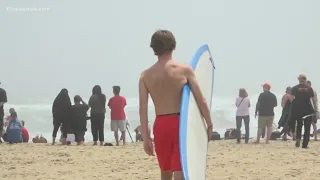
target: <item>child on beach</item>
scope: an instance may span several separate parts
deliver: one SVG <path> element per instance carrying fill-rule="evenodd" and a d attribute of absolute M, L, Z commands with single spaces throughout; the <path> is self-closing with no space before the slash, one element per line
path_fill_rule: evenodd
<path fill-rule="evenodd" d="M 77 145 L 82 145 L 84 142 L 84 136 L 87 129 L 86 127 L 87 125 L 87 111 L 89 110 L 89 106 L 85 103 L 79 95 L 76 95 L 74 98 L 74 105 L 72 106 L 74 114 L 72 126 L 73 131 L 74 129 L 75 140 L 77 143 Z"/>
<path fill-rule="evenodd" d="M 125 138 L 126 132 L 126 125 L 127 127 L 126 115 L 124 109 L 127 104 L 125 97 L 120 95 L 120 86 L 113 86 L 113 92 L 114 96 L 113 97 L 109 99 L 108 105 L 111 111 L 111 131 L 113 131 L 117 147 L 119 145 L 118 134 L 118 130 L 120 130 L 123 143 L 123 145 L 125 145 L 126 137 Z"/>
<path fill-rule="evenodd" d="M 147 154 L 154 157 L 153 146 L 148 128 L 148 99 L 149 93 L 154 103 L 156 118 L 153 129 L 155 149 L 161 171 L 161 179 L 166 180 L 170 180 L 174 176 L 174 180 L 183 180 L 182 167 L 181 169 L 179 142 L 179 123 L 181 100 L 181 95 L 183 87 L 187 82 L 190 86 L 201 113 L 206 121 L 207 127 L 208 138 L 210 141 L 212 134 L 212 125 L 209 108 L 205 99 L 203 96 L 192 68 L 188 65 L 182 64 L 177 62 L 172 59 L 172 53 L 176 47 L 176 41 L 174 36 L 169 30 L 157 30 L 152 36 L 150 46 L 153 50 L 154 54 L 158 57 L 158 61 L 154 65 L 142 72 L 139 81 L 139 111 L 141 126 L 141 131 L 144 142 L 144 149 Z"/>
<path fill-rule="evenodd" d="M 29 140 L 29 135 L 28 131 L 25 127 L 25 121 L 23 120 L 21 120 L 22 128 L 22 141 L 24 142 L 28 142 Z"/>

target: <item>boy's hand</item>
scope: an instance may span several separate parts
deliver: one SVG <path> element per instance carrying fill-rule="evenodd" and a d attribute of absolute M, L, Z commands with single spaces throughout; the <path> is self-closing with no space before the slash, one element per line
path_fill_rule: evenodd
<path fill-rule="evenodd" d="M 150 156 L 154 156 L 153 144 L 151 140 L 150 139 L 146 139 L 145 141 L 144 139 L 144 150 L 146 153 L 147 154 Z"/>
<path fill-rule="evenodd" d="M 209 126 L 207 130 L 208 138 L 208 142 L 211 140 L 213 132 L 212 133 L 213 127 L 211 126 L 213 125 Z"/>

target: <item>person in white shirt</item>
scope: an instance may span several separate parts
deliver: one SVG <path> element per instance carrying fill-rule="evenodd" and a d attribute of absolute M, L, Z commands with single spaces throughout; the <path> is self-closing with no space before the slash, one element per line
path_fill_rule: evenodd
<path fill-rule="evenodd" d="M 245 127 L 245 143 L 248 143 L 249 139 L 249 126 L 250 118 L 249 113 L 250 103 L 250 99 L 248 98 L 248 94 L 244 88 L 240 88 L 242 89 L 239 89 L 239 96 L 236 100 L 235 104 L 237 108 L 236 115 L 236 123 L 237 139 L 237 143 L 240 143 L 241 139 L 241 132 L 242 120 L 244 121 Z"/>

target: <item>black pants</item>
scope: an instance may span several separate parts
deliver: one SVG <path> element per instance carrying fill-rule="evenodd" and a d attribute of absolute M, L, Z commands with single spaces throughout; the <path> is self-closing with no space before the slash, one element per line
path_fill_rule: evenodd
<path fill-rule="evenodd" d="M 91 114 L 91 130 L 93 138 L 93 141 L 97 141 L 99 140 L 100 142 L 104 141 L 104 126 L 105 114 Z"/>
<path fill-rule="evenodd" d="M 57 133 L 61 125 L 61 123 L 55 123 L 53 124 L 54 126 L 52 136 L 52 137 L 56 137 L 57 135 Z"/>
<path fill-rule="evenodd" d="M 245 142 L 247 143 L 249 140 L 249 127 L 250 119 L 249 115 L 247 116 L 236 116 L 236 124 L 237 138 L 237 142 L 240 142 L 241 138 L 241 132 L 242 120 L 244 120 L 245 128 Z"/>
<path fill-rule="evenodd" d="M 78 142 L 84 142 L 85 138 L 84 140 L 85 130 L 76 130 L 74 133 L 75 137 L 75 141 Z"/>
<path fill-rule="evenodd" d="M 313 120 L 312 117 L 308 117 L 304 119 L 300 118 L 295 121 L 297 121 L 296 138 L 297 140 L 301 140 L 302 132 L 302 127 L 304 124 L 304 135 L 303 140 L 302 147 L 307 147 L 310 140 L 310 131 L 312 120 Z"/>

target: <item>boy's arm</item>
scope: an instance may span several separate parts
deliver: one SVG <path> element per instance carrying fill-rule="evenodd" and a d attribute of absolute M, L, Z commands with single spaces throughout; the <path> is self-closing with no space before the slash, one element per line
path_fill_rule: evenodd
<path fill-rule="evenodd" d="M 205 120 L 208 127 L 209 128 L 213 127 L 212 126 L 212 122 L 209 108 L 207 104 L 206 100 L 203 95 L 201 91 L 200 87 L 196 79 L 196 77 L 194 73 L 192 68 L 189 66 L 187 66 L 185 70 L 188 83 L 190 85 L 191 89 L 199 108 L 202 115 Z"/>
<path fill-rule="evenodd" d="M 147 87 L 146 88 L 143 78 L 144 80 L 144 73 L 142 73 L 139 80 L 139 112 L 141 128 L 141 133 L 144 140 L 147 140 L 151 139 L 150 136 L 148 129 L 148 97 L 149 93 Z"/>

